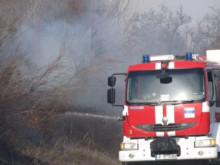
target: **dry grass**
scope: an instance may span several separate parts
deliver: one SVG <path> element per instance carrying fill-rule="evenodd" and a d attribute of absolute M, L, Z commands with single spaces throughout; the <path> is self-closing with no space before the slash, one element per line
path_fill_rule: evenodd
<path fill-rule="evenodd" d="M 37 165 L 41 162 L 43 162 L 49 165 L 62 165 L 60 164 L 70 165 L 116 165 L 120 164 L 118 160 L 118 147 L 121 139 L 121 135 L 120 124 L 113 120 L 106 120 L 94 118 L 70 115 L 63 115 L 57 116 L 56 120 L 53 120 L 51 124 L 56 130 L 53 129 L 50 133 L 50 137 L 48 143 L 42 143 L 38 145 L 28 144 L 24 146 L 21 150 L 23 155 L 36 159 L 38 162 L 34 162 Z"/>
<path fill-rule="evenodd" d="M 93 149 L 86 147 L 78 146 L 71 144 L 70 144 L 63 142 L 57 142 L 57 144 L 52 148 L 39 147 L 37 148 L 32 147 L 30 148 L 26 148 L 26 149 L 23 153 L 32 157 L 33 157 L 34 154 L 34 157 L 42 162 L 46 162 L 51 165 L 63 165 L 61 164 L 70 165 L 118 165 L 119 163 L 117 159 L 112 158 L 108 155 L 101 152 L 95 149 Z"/>

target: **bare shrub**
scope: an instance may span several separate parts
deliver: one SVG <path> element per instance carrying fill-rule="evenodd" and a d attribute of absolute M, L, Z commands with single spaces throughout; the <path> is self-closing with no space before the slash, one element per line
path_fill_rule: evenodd
<path fill-rule="evenodd" d="M 27 11 L 29 8 L 31 4 L 31 2 L 27 0 L 9 0 L 11 1 L 5 0 L 1 0 L 0 3 L 0 19 L 1 17 L 0 26 L 0 48 L 4 42 L 5 43 L 8 40 L 15 35 L 19 27 L 29 19 L 29 15 L 27 15 Z"/>
<path fill-rule="evenodd" d="M 48 130 L 48 123 L 51 118 L 65 110 L 66 93 L 58 87 L 56 83 L 52 85 L 49 83 L 48 78 L 51 74 L 55 72 L 59 62 L 60 58 L 59 57 L 45 69 L 45 71 L 38 75 L 34 75 L 30 73 L 25 75 L 21 70 L 20 66 L 22 62 L 22 56 L 16 56 L 9 59 L 0 65 L 0 86 L 1 118 L 0 116 L 1 128 L 0 132 L 1 134 L 1 140 L 5 140 L 13 146 L 14 144 L 16 147 L 23 143 L 20 141 L 30 141 L 39 143 L 47 134 Z M 56 77 L 50 77 L 51 81 Z"/>
<path fill-rule="evenodd" d="M 87 0 L 79 0 L 81 1 L 75 0 L 66 0 L 66 7 L 68 11 L 66 12 L 69 12 L 80 13 L 85 11 L 87 7 L 86 4 L 87 4 Z"/>

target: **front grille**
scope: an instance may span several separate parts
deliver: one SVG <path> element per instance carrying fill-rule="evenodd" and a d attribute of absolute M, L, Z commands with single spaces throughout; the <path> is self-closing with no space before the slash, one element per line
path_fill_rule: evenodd
<path fill-rule="evenodd" d="M 160 124 L 146 125 L 136 125 L 135 127 L 142 130 L 149 131 L 160 132 L 171 131 L 175 131 L 187 129 L 196 125 L 196 123 L 174 123 L 176 124 L 172 124 L 164 125 Z"/>
<path fill-rule="evenodd" d="M 156 156 L 154 155 L 161 154 L 177 154 L 177 156 L 180 156 L 181 152 L 180 154 L 181 149 L 180 151 L 180 147 L 177 143 L 176 140 L 170 137 L 160 137 L 158 138 L 157 138 L 153 141 L 150 143 L 151 152 L 151 156 L 154 157 Z"/>

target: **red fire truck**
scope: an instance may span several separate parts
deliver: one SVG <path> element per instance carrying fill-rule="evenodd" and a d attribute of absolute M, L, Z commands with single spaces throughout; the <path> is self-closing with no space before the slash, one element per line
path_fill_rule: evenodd
<path fill-rule="evenodd" d="M 199 160 L 203 159 L 210 160 L 219 158 L 220 148 L 220 110 L 215 107 L 220 107 L 220 64 L 220 50 L 208 50 L 206 56 L 202 57 L 196 54 L 188 53 L 184 56 L 169 55 L 149 56 L 143 56 L 143 63 L 129 66 L 127 73 L 116 73 L 108 78 L 108 84 L 111 88 L 108 90 L 107 97 L 108 102 L 115 106 L 123 106 L 123 111 L 121 120 L 123 123 L 123 130 L 124 136 L 120 148 L 119 155 L 119 159 L 124 165 L 133 162 L 161 161 L 174 160 Z M 116 77 L 119 75 L 126 75 L 124 105 L 115 105 L 115 91 Z"/>

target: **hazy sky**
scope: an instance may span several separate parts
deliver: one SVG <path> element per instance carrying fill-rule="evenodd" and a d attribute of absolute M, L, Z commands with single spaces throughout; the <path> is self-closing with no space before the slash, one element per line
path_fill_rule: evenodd
<path fill-rule="evenodd" d="M 182 4 L 183 6 L 184 12 L 188 13 L 189 15 L 193 17 L 195 21 L 203 17 L 206 13 L 211 12 L 212 8 L 211 10 L 210 7 L 213 7 L 217 9 L 220 9 L 220 0 L 136 0 L 135 2 L 133 1 L 135 3 L 134 6 L 141 11 L 147 11 L 152 8 L 152 9 L 156 9 L 162 4 L 164 4 L 168 6 L 173 9 L 177 8 L 179 4 Z"/>

